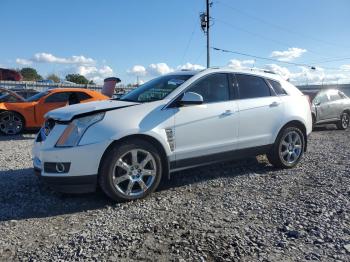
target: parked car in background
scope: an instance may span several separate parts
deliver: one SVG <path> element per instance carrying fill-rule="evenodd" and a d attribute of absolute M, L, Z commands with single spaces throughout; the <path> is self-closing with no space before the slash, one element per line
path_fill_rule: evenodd
<path fill-rule="evenodd" d="M 329 90 L 313 91 L 303 91 L 303 93 L 311 98 L 312 110 L 313 126 L 321 124 L 336 124 L 338 129 L 344 130 L 348 128 L 350 123 L 350 98 L 342 92 L 338 90 L 334 89 L 327 89 Z"/>
<path fill-rule="evenodd" d="M 76 105 L 51 111 L 47 114 L 45 124 L 37 136 L 33 148 L 33 162 L 36 173 L 56 190 L 71 193 L 94 192 L 98 183 L 104 192 L 112 199 L 126 201 L 145 197 L 156 189 L 162 176 L 168 176 L 171 172 L 229 159 L 266 154 L 270 162 L 276 167 L 291 168 L 297 165 L 307 148 L 307 138 L 313 129 L 309 101 L 297 88 L 277 75 L 250 71 L 237 71 L 230 69 L 211 69 L 200 71 L 181 71 L 162 76 L 145 83 L 117 100 L 102 101 Z"/>
<path fill-rule="evenodd" d="M 0 88 L 0 103 L 3 102 L 23 102 L 25 99 L 20 95 L 15 92 L 12 91 L 4 88 Z"/>
<path fill-rule="evenodd" d="M 81 103 L 109 99 L 100 93 L 89 89 L 73 88 L 58 88 L 56 89 L 51 89 L 37 94 L 21 101 L 6 101 L 0 103 L 0 132 L 6 135 L 14 135 L 22 132 L 26 128 L 37 128 L 41 127 L 44 121 L 44 116 L 48 111 L 65 106 L 70 103 Z"/>
<path fill-rule="evenodd" d="M 34 89 L 18 88 L 10 88 L 12 89 L 8 89 L 16 93 L 25 99 L 26 99 L 40 92 Z"/>

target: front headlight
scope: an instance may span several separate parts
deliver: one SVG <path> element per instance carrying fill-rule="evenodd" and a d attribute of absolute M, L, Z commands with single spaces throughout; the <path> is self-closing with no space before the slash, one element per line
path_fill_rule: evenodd
<path fill-rule="evenodd" d="M 100 121 L 104 118 L 105 112 L 101 112 L 103 113 L 99 113 L 79 118 L 76 119 L 71 122 L 67 127 L 59 139 L 56 144 L 57 147 L 72 147 L 78 145 L 79 142 L 86 130 L 91 126 L 96 123 Z"/>

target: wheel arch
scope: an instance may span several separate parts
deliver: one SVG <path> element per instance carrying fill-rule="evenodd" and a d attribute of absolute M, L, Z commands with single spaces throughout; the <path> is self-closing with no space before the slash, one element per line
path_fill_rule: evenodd
<path fill-rule="evenodd" d="M 20 113 L 14 110 L 12 110 L 0 109 L 0 114 L 1 114 L 5 112 L 10 112 L 18 114 L 22 119 L 23 120 L 24 128 L 26 128 L 26 120 L 24 116 Z"/>
<path fill-rule="evenodd" d="M 160 141 L 159 141 L 155 138 L 149 135 L 141 134 L 135 134 L 131 135 L 128 135 L 117 140 L 114 140 L 106 149 L 103 154 L 99 165 L 98 172 L 100 174 L 101 163 L 105 156 L 111 149 L 120 144 L 129 141 L 127 140 L 140 139 L 148 142 L 151 144 L 156 147 L 156 148 L 160 154 L 163 168 L 163 175 L 167 175 L 169 179 L 170 177 L 170 167 L 166 151 Z"/>
<path fill-rule="evenodd" d="M 350 108 L 347 108 L 343 110 L 342 113 L 343 114 L 344 113 L 348 113 L 350 116 Z"/>
<path fill-rule="evenodd" d="M 293 120 L 288 122 L 283 126 L 281 127 L 276 138 L 277 140 L 277 138 L 282 131 L 287 127 L 295 127 L 299 128 L 302 132 L 304 136 L 305 143 L 304 152 L 308 151 L 307 150 L 307 133 L 305 124 L 298 120 Z"/>

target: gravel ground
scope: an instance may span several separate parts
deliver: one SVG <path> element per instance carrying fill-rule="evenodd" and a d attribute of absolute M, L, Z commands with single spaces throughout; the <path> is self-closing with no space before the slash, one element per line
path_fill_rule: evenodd
<path fill-rule="evenodd" d="M 31 155 L 30 151 L 34 135 L 30 134 L 8 138 L 0 137 L 0 260 L 12 261 L 128 261 L 132 260 L 159 261 L 272 261 L 350 261 L 350 131 L 341 131 L 322 128 L 311 134 L 309 142 L 309 150 L 298 167 L 291 170 L 277 170 L 270 166 L 264 156 L 237 162 L 228 162 L 176 173 L 171 180 L 163 184 L 160 190 L 144 200 L 121 204 L 112 203 L 101 192 L 85 195 L 62 195 L 54 192 L 39 183 L 32 173 Z"/>

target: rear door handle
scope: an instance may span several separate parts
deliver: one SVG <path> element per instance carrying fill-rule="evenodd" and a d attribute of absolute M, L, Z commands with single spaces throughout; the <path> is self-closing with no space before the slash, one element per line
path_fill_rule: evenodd
<path fill-rule="evenodd" d="M 220 115 L 226 116 L 234 114 L 233 113 L 233 111 L 231 110 L 226 110 L 225 112 Z"/>
<path fill-rule="evenodd" d="M 279 106 L 280 103 L 275 101 L 271 103 L 270 106 L 271 107 L 275 107 Z"/>

